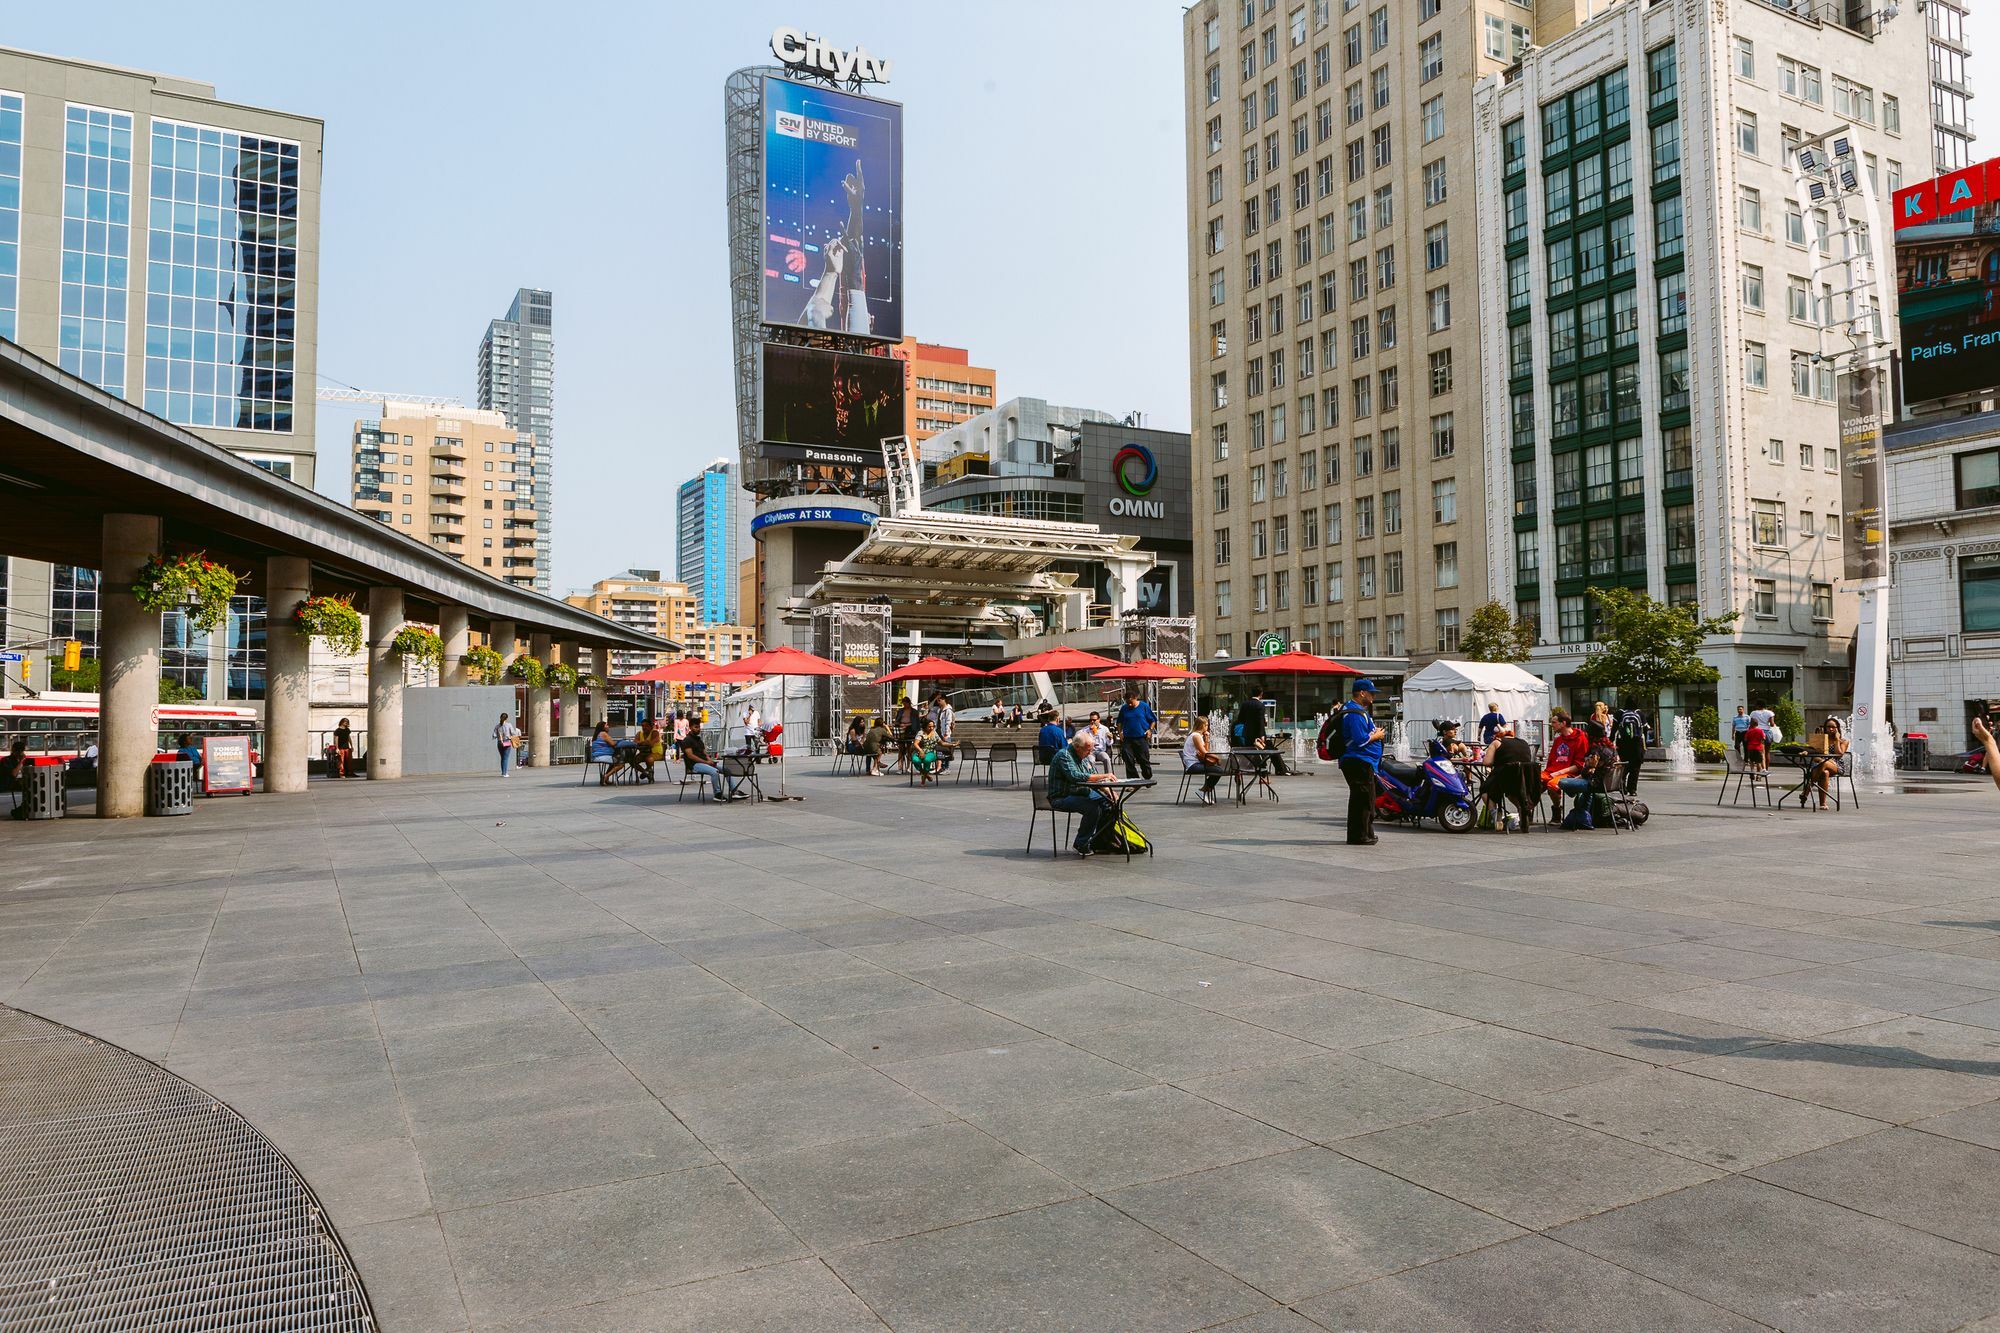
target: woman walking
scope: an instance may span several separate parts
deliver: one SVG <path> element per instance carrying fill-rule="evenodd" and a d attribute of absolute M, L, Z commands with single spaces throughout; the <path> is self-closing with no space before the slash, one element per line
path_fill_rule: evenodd
<path fill-rule="evenodd" d="M 519 729 L 512 724 L 508 713 L 502 712 L 493 733 L 498 749 L 501 776 L 507 776 L 515 753 L 516 744 L 520 735 Z"/>

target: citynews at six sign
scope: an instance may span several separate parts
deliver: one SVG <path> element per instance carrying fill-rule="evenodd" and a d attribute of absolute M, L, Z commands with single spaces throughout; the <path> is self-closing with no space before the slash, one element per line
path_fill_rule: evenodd
<path fill-rule="evenodd" d="M 1898 305 L 1904 356 L 1903 399 L 1908 405 L 2000 387 L 2000 157 L 1894 192 L 1892 203 L 1895 228 Z"/>

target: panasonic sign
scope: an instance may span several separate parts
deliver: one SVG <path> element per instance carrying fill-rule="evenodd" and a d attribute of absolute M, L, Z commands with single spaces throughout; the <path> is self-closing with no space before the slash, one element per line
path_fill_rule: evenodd
<path fill-rule="evenodd" d="M 839 49 L 818 36 L 792 27 L 779 27 L 772 33 L 770 47 L 775 57 L 788 68 L 828 76 L 839 82 L 886 83 L 890 77 L 891 61 L 872 56 L 860 45 L 849 51 Z"/>

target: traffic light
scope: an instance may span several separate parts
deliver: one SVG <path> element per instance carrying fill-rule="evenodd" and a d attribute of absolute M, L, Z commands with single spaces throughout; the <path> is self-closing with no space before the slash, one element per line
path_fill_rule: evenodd
<path fill-rule="evenodd" d="M 64 642 L 63 665 L 65 670 L 74 672 L 80 669 L 82 643 L 77 640 L 71 639 Z"/>
<path fill-rule="evenodd" d="M 21 683 L 25 686 L 31 685 L 32 677 L 33 658 L 29 656 L 23 656 L 18 664 Z"/>

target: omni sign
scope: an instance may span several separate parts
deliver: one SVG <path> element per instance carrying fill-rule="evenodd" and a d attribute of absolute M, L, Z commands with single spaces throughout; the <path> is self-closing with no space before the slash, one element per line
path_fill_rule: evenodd
<path fill-rule="evenodd" d="M 775 29 L 771 37 L 770 47 L 775 57 L 788 68 L 814 74 L 821 74 L 843 83 L 869 82 L 880 83 L 889 81 L 891 62 L 871 55 L 859 44 L 851 51 L 841 50 L 818 36 L 786 25 Z"/>
<path fill-rule="evenodd" d="M 1120 488 L 1127 494 L 1109 499 L 1108 510 L 1115 517 L 1165 518 L 1164 504 L 1159 501 L 1145 499 L 1158 480 L 1158 464 L 1151 451 L 1143 446 L 1127 443 L 1111 459 L 1111 470 Z"/>

